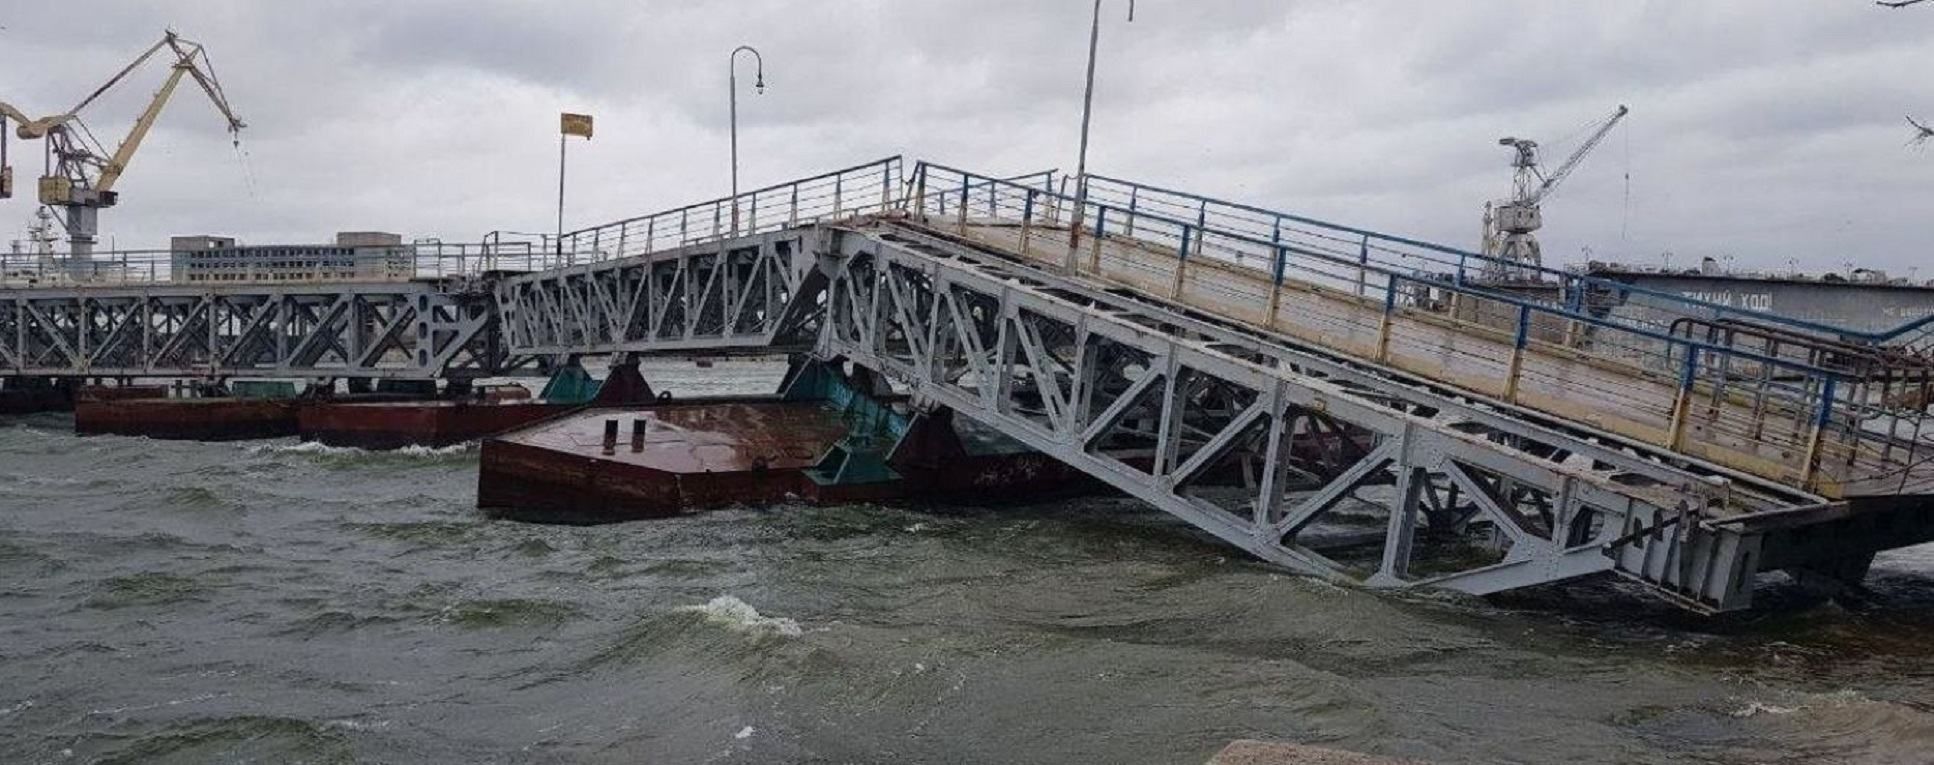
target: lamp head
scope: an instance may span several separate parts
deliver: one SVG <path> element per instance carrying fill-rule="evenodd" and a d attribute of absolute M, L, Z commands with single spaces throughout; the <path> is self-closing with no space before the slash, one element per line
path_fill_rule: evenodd
<path fill-rule="evenodd" d="M 762 70 L 757 76 L 755 83 L 755 91 L 762 95 L 765 89 L 765 84 L 763 80 Z"/>

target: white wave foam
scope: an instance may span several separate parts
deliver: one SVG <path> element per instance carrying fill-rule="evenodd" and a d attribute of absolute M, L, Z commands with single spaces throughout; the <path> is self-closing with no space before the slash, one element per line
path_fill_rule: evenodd
<path fill-rule="evenodd" d="M 735 739 L 743 740 L 751 737 L 756 730 L 755 727 L 749 725 L 742 728 L 739 732 L 734 735 Z"/>
<path fill-rule="evenodd" d="M 264 443 L 247 446 L 245 450 L 252 454 L 282 454 L 344 456 L 385 455 L 432 458 L 462 454 L 477 447 L 477 442 L 468 442 L 442 447 L 431 447 L 419 445 L 411 445 L 392 450 L 369 451 L 361 448 L 332 446 L 314 441 L 304 441 L 295 443 Z"/>
<path fill-rule="evenodd" d="M 1844 689 L 1836 691 L 1821 693 L 1805 693 L 1799 695 L 1791 706 L 1784 706 L 1749 699 L 1745 705 L 1730 714 L 1737 718 L 1747 718 L 1762 714 L 1785 715 L 1803 711 L 1815 711 L 1823 709 L 1838 709 L 1856 705 L 1872 703 L 1871 699 L 1855 689 Z"/>
<path fill-rule="evenodd" d="M 1731 716 L 1738 718 L 1748 718 L 1761 714 L 1786 715 L 1799 711 L 1800 707 L 1783 707 L 1756 701 L 1752 701 L 1745 706 L 1732 712 Z"/>
<path fill-rule="evenodd" d="M 443 447 L 432 447 L 417 445 L 412 445 L 385 452 L 385 454 L 391 454 L 416 457 L 441 457 L 461 454 L 474 449 L 478 446 L 478 442 L 471 441 Z"/>
<path fill-rule="evenodd" d="M 715 598 L 703 605 L 679 607 L 678 611 L 702 613 L 708 621 L 719 623 L 740 631 L 755 632 L 767 632 L 787 637 L 797 637 L 804 633 L 798 622 L 788 618 L 764 616 L 750 605 L 731 595 L 723 595 Z"/>

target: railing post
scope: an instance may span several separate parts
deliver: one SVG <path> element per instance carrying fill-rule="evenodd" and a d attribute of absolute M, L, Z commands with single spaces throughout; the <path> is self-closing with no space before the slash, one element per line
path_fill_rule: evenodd
<path fill-rule="evenodd" d="M 798 223 L 798 205 L 799 183 L 796 182 L 790 185 L 789 203 L 788 228 L 796 227 Z"/>
<path fill-rule="evenodd" d="M 1184 224 L 1178 251 L 1178 260 L 1171 292 L 1171 299 L 1180 299 L 1182 292 L 1187 264 L 1191 246 L 1191 236 L 1192 230 Z"/>
<path fill-rule="evenodd" d="M 1821 395 L 1821 403 L 1813 425 L 1803 466 L 1801 486 L 1812 491 L 1821 457 L 1820 453 L 1823 445 L 1825 432 L 1830 423 L 1836 388 L 1837 378 L 1830 376 L 1825 378 Z"/>
<path fill-rule="evenodd" d="M 1369 252 L 1369 234 L 1364 234 L 1360 240 L 1359 259 L 1358 292 L 1360 297 L 1366 296 L 1367 266 Z M 1277 225 L 1280 231 L 1280 218 L 1278 218 Z"/>
<path fill-rule="evenodd" d="M 1388 363 L 1394 316 L 1396 308 L 1398 275 L 1394 271 L 1387 276 L 1386 293 L 1379 328 L 1376 357 L 1379 363 Z"/>
<path fill-rule="evenodd" d="M 755 192 L 752 196 L 750 202 L 750 210 L 749 221 L 744 233 L 748 235 L 758 232 L 758 194 Z"/>
<path fill-rule="evenodd" d="M 833 209 L 830 217 L 834 220 L 839 219 L 843 203 L 843 175 L 835 175 L 834 180 Z"/>
<path fill-rule="evenodd" d="M 1670 431 L 1665 445 L 1676 451 L 1681 449 L 1689 418 L 1689 414 L 1692 403 L 1692 395 L 1701 349 L 1695 345 L 1688 345 L 1685 364 L 1681 376 L 1680 384 L 1672 411 Z"/>
<path fill-rule="evenodd" d="M 1138 209 L 1139 186 L 1131 186 L 1131 193 L 1124 228 L 1124 235 L 1131 237 L 1134 235 L 1134 226 L 1137 215 Z"/>
<path fill-rule="evenodd" d="M 646 238 L 645 253 L 648 254 L 655 251 L 655 226 L 656 216 L 647 219 L 647 231 Z"/>
<path fill-rule="evenodd" d="M 892 168 L 895 162 L 890 160 L 882 165 L 881 174 L 881 182 L 882 186 L 880 212 L 885 213 L 890 209 L 892 200 L 891 194 L 893 186 L 892 181 Z"/>
<path fill-rule="evenodd" d="M 1208 202 L 1205 198 L 1200 204 L 1198 215 L 1197 228 L 1198 232 L 1195 245 L 1195 255 L 1200 256 L 1203 248 L 1206 237 L 1206 210 Z"/>
<path fill-rule="evenodd" d="M 1100 267 L 1100 262 L 1102 243 L 1105 233 L 1106 214 L 1109 208 L 1105 206 L 1098 206 L 1094 232 L 1091 245 L 1091 261 L 1090 270 L 1092 274 L 1099 276 L 1101 272 Z"/>
<path fill-rule="evenodd" d="M 1566 329 L 1565 346 L 1574 348 L 1580 345 L 1583 337 L 1584 323 L 1578 318 L 1583 312 L 1583 297 L 1584 281 L 1578 278 L 1568 278 L 1562 281 L 1567 291 L 1566 308 L 1570 315 Z"/>
<path fill-rule="evenodd" d="M 1503 398 L 1512 403 L 1517 403 L 1523 362 L 1528 341 L 1531 322 L 1531 309 L 1529 304 L 1522 304 L 1519 308 L 1514 346 L 1507 373 Z"/>
<path fill-rule="evenodd" d="M 1272 286 L 1264 323 L 1265 329 L 1275 329 L 1277 314 L 1279 310 L 1286 268 L 1287 254 L 1287 249 L 1277 243 L 1273 245 L 1274 253 L 1272 273 Z"/>
<path fill-rule="evenodd" d="M 926 217 L 925 203 L 926 199 L 927 165 L 923 162 L 916 167 L 915 194 L 916 203 L 913 214 L 923 221 Z"/>
<path fill-rule="evenodd" d="M 957 224 L 960 233 L 964 234 L 966 229 L 969 203 L 970 179 L 965 173 L 962 176 L 957 207 L 958 220 Z"/>
<path fill-rule="evenodd" d="M 1034 208 L 1037 191 L 1029 187 L 1026 191 L 1024 202 L 1021 227 L 1020 246 L 1021 254 L 1025 257 L 1030 244 L 1031 230 L 1031 220 Z"/>

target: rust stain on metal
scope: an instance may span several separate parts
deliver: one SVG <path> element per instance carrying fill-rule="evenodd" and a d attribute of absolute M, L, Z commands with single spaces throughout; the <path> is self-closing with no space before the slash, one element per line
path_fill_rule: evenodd
<path fill-rule="evenodd" d="M 817 403 L 774 402 L 713 403 L 704 405 L 592 410 L 504 437 L 503 441 L 675 473 L 727 472 L 760 469 L 797 469 L 809 467 L 848 430 L 838 414 Z M 606 420 L 617 420 L 623 442 L 612 455 L 603 454 L 603 434 Z M 641 447 L 633 450 L 628 442 L 634 419 L 645 423 Z"/>

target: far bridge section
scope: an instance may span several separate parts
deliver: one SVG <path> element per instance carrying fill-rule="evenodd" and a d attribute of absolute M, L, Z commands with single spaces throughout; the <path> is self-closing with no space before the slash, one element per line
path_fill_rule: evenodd
<path fill-rule="evenodd" d="M 40 265 L 23 285 L 21 268 L 8 270 L 9 281 L 0 285 L 0 377 L 226 378 L 235 376 L 346 379 L 476 377 L 503 374 L 531 360 L 513 358 L 497 339 L 495 308 L 484 285 L 488 268 L 540 267 L 547 260 L 526 252 L 506 253 L 465 246 L 427 243 L 361 257 L 411 260 L 416 277 L 407 280 L 356 282 L 254 280 L 217 283 L 187 283 L 170 278 L 171 252 L 95 253 L 83 273 L 67 265 Z"/>

